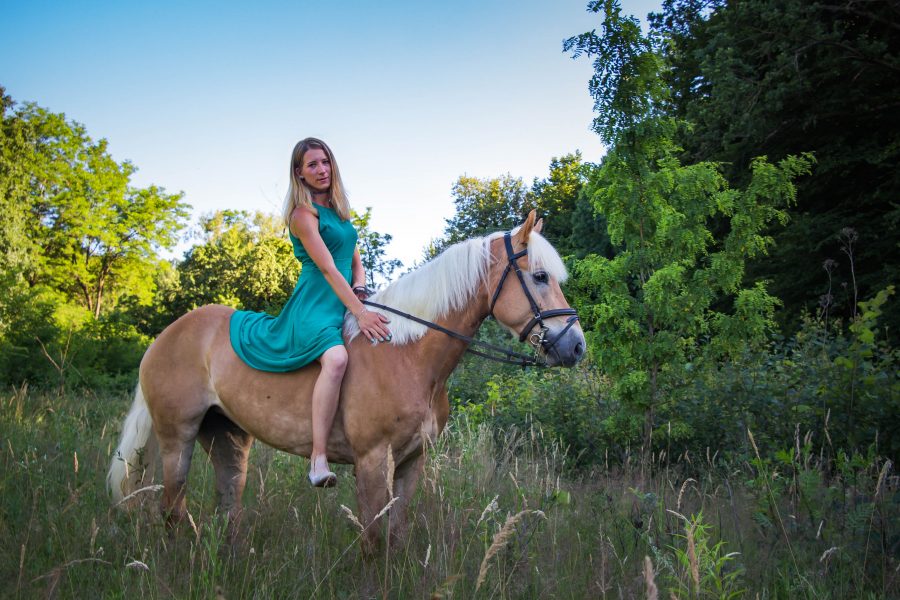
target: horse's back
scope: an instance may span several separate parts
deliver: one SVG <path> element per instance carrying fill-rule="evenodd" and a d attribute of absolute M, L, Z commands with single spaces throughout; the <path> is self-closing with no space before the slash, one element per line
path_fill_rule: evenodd
<path fill-rule="evenodd" d="M 167 327 L 148 348 L 140 364 L 140 384 L 157 428 L 162 424 L 158 421 L 179 421 L 201 419 L 210 406 L 217 402 L 210 375 L 210 364 L 212 353 L 224 338 L 227 342 L 230 317 L 235 309 L 219 305 L 208 305 L 196 309 L 184 315 Z"/>

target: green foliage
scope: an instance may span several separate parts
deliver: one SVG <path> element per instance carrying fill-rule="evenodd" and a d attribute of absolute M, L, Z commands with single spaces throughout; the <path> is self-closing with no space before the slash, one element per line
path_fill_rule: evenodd
<path fill-rule="evenodd" d="M 540 429 L 548 444 L 558 444 L 568 452 L 572 465 L 585 466 L 602 462 L 606 451 L 611 448 L 617 453 L 630 441 L 615 427 L 617 415 L 610 415 L 611 408 L 608 396 L 598 383 L 596 373 L 590 368 L 571 371 L 537 371 L 517 372 L 513 370 L 495 374 L 481 384 L 485 400 L 481 403 L 472 403 L 456 407 L 457 411 L 476 424 L 486 423 L 498 430 L 513 428 L 527 429 L 533 427 Z M 454 401 L 458 401 L 461 385 L 451 386 Z"/>
<path fill-rule="evenodd" d="M 654 426 L 653 412 L 673 397 L 686 367 L 699 352 L 713 352 L 719 356 L 734 356 L 766 341 L 777 302 L 760 283 L 747 289 L 742 286 L 746 259 L 766 250 L 769 240 L 762 231 L 771 221 L 784 217 L 783 207 L 793 198 L 792 176 L 808 167 L 808 161 L 799 158 L 787 159 L 777 166 L 758 160 L 754 165 L 754 176 L 746 190 L 730 189 L 714 164 L 682 166 L 671 155 L 658 158 L 656 168 L 642 168 L 636 178 L 633 166 L 611 151 L 595 175 L 593 200 L 608 219 L 611 240 L 624 248 L 613 258 L 587 257 L 575 264 L 576 281 L 572 284 L 583 320 L 591 330 L 587 335 L 593 357 L 614 382 L 614 394 L 646 416 L 645 443 L 649 444 Z M 711 230 L 713 221 L 728 224 L 728 235 L 717 243 Z"/>
<path fill-rule="evenodd" d="M 148 341 L 129 321 L 120 319 L 123 306 L 147 307 L 155 298 L 155 278 L 159 267 L 158 250 L 173 246 L 188 210 L 180 194 L 168 194 L 161 187 L 134 188 L 129 182 L 136 168 L 128 162 L 117 163 L 109 153 L 106 140 L 93 141 L 83 126 L 31 103 L 18 106 L 0 90 L 2 101 L 2 124 L 0 128 L 0 283 L 5 291 L 0 297 L 0 381 L 11 383 L 26 381 L 57 385 L 61 389 L 70 385 L 117 385 L 126 379 L 131 386 L 138 359 Z"/>
<path fill-rule="evenodd" d="M 211 303 L 222 304 L 245 310 L 279 312 L 295 286 L 301 267 L 293 255 L 291 244 L 282 234 L 283 229 L 275 217 L 258 212 L 252 215 L 245 211 L 224 210 L 202 217 L 200 221 L 200 243 L 193 246 L 178 265 L 178 293 L 170 296 L 171 300 L 167 311 L 172 320 L 194 308 Z"/>
<path fill-rule="evenodd" d="M 733 564 L 740 554 L 736 552 L 724 553 L 726 543 L 721 540 L 713 544 L 711 526 L 703 521 L 703 514 L 702 512 L 685 519 L 683 535 L 677 536 L 680 543 L 672 548 L 677 560 L 677 567 L 673 568 L 673 593 L 676 597 L 691 598 L 712 598 L 724 600 L 743 597 L 749 591 L 743 587 L 744 568 Z"/>
<path fill-rule="evenodd" d="M 606 219 L 595 211 L 586 192 L 586 186 L 595 165 L 584 163 L 580 152 L 550 159 L 548 178 L 534 180 L 530 193 L 544 222 L 542 234 L 552 243 L 563 257 L 571 255 L 581 258 L 589 254 L 595 254 L 612 257 L 613 252 L 606 229 Z"/>
<path fill-rule="evenodd" d="M 647 117 L 657 114 L 662 100 L 666 97 L 667 91 L 660 76 L 663 61 L 648 39 L 643 36 L 638 21 L 633 17 L 622 15 L 619 0 L 596 0 L 588 4 L 589 10 L 604 15 L 600 36 L 594 30 L 568 39 L 562 44 L 565 52 L 572 52 L 573 59 L 585 55 L 593 58 L 594 74 L 589 83 L 589 90 L 595 102 L 594 109 L 598 114 L 594 122 L 594 128 L 608 146 L 612 146 L 627 132 L 631 131 Z"/>
<path fill-rule="evenodd" d="M 236 543 L 230 545 L 223 517 L 214 510 L 214 474 L 202 451 L 195 452 L 188 485 L 187 507 L 194 524 L 171 531 L 164 527 L 158 511 L 158 491 L 144 490 L 142 506 L 130 512 L 110 509 L 103 478 L 130 393 L 41 394 L 22 388 L 0 394 L 0 428 L 5 435 L 0 457 L 0 531 L 7 543 L 0 545 L 0 575 L 12 597 L 78 597 L 209 598 L 219 589 L 223 597 L 431 597 L 438 594 L 478 598 L 645 598 L 644 556 L 652 557 L 651 573 L 660 598 L 691 597 L 693 580 L 687 534 L 691 525 L 701 597 L 720 597 L 744 588 L 749 596 L 837 598 L 889 597 L 896 585 L 896 550 L 889 545 L 900 535 L 900 507 L 897 490 L 888 483 L 895 472 L 889 464 L 855 454 L 832 464 L 792 452 L 779 477 L 791 481 L 795 470 L 805 472 L 815 511 L 810 512 L 792 484 L 777 487 L 777 499 L 796 557 L 797 571 L 779 531 L 752 522 L 759 492 L 755 469 L 743 463 L 681 466 L 652 479 L 632 467 L 587 471 L 577 476 L 563 468 L 565 454 L 536 427 L 495 432 L 458 419 L 428 453 L 423 480 L 411 500 L 410 537 L 373 561 L 363 561 L 358 548 L 358 531 L 341 505 L 355 511 L 352 469 L 341 466 L 338 486 L 326 493 L 312 491 L 296 476 L 305 469 L 305 460 L 257 444 L 251 451 L 244 513 Z M 483 585 L 476 591 L 481 564 L 496 535 L 513 516 L 529 510 L 509 531 L 505 545 L 491 558 Z"/>
<path fill-rule="evenodd" d="M 743 287 L 747 259 L 765 254 L 771 241 L 766 228 L 786 220 L 786 208 L 795 200 L 794 178 L 810 171 L 811 157 L 787 157 L 774 165 L 759 157 L 752 162 L 752 177 L 744 190 L 730 186 L 716 163 L 681 164 L 675 138 L 681 125 L 662 110 L 669 96 L 663 78 L 664 59 L 631 18 L 623 18 L 617 1 L 592 3 L 591 10 L 603 13 L 603 35 L 592 32 L 567 40 L 564 49 L 595 58 L 595 77 L 589 86 L 599 113 L 595 126 L 611 150 L 592 175 L 589 191 L 594 206 L 607 220 L 610 240 L 619 252 L 612 258 L 588 256 L 576 263 L 576 303 L 583 312 L 593 357 L 613 381 L 613 394 L 644 416 L 643 451 L 650 453 L 657 412 L 671 402 L 686 367 L 699 352 L 716 352 L 721 356 L 735 355 L 747 347 L 762 344 L 772 325 L 776 301 L 761 285 Z"/>
<path fill-rule="evenodd" d="M 389 234 L 382 234 L 371 229 L 370 224 L 372 207 L 367 207 L 362 215 L 354 212 L 353 219 L 353 224 L 357 231 L 358 237 L 358 246 L 364 269 L 368 278 L 367 286 L 374 289 L 376 285 L 376 276 L 383 282 L 389 282 L 393 272 L 402 267 L 402 262 L 397 259 L 387 259 L 386 254 L 386 247 L 391 241 L 393 237 Z"/>
<path fill-rule="evenodd" d="M 666 0 L 661 13 L 650 18 L 656 48 L 667 66 L 662 74 L 670 91 L 666 114 L 692 123 L 678 138 L 685 151 L 684 162 L 715 161 L 725 165 L 725 176 L 733 186 L 747 181 L 747 168 L 755 156 L 766 155 L 774 160 L 811 151 L 818 158 L 816 172 L 798 182 L 797 204 L 786 227 L 771 231 L 777 244 L 770 256 L 750 262 L 751 277 L 771 281 L 770 290 L 786 304 L 779 320 L 793 329 L 799 325 L 802 313 L 815 311 L 830 275 L 839 291 L 845 283 L 850 293 L 832 294 L 832 312 L 848 319 L 854 311 L 853 288 L 858 287 L 862 296 L 869 296 L 898 278 L 896 237 L 884 232 L 896 228 L 900 190 L 900 144 L 900 114 L 895 107 L 900 92 L 900 41 L 896 29 L 896 4 L 889 0 L 803 2 Z M 860 235 L 855 268 L 842 252 L 839 232 L 849 226 Z M 885 314 L 885 323 L 896 333 L 900 315 L 895 306 Z M 821 267 L 827 259 L 834 262 L 827 276 Z"/>
<path fill-rule="evenodd" d="M 3 155 L 0 186 L 4 191 L 2 238 L 4 279 L 9 279 L 10 270 L 18 269 L 29 285 L 45 284 L 60 290 L 71 300 L 84 306 L 98 317 L 125 296 L 134 295 L 148 303 L 152 296 L 153 268 L 156 249 L 173 245 L 188 208 L 181 201 L 181 194 L 169 194 L 155 185 L 141 190 L 130 186 L 129 181 L 136 168 L 128 162 L 118 163 L 109 155 L 106 140 L 94 142 L 81 125 L 33 104 L 26 104 L 14 111 L 12 101 L 5 101 L 3 108 Z"/>
<path fill-rule="evenodd" d="M 446 221 L 444 238 L 433 243 L 428 258 L 435 256 L 446 247 L 472 237 L 481 236 L 497 231 L 510 229 L 522 223 L 523 217 L 534 204 L 529 192 L 520 178 L 514 178 L 508 174 L 504 176 L 490 179 L 480 179 L 461 175 L 452 188 L 455 207 L 455 215 Z"/>

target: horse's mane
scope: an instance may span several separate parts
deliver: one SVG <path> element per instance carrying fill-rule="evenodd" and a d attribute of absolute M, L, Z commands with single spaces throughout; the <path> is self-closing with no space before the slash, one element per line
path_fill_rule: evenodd
<path fill-rule="evenodd" d="M 461 308 L 473 297 L 487 276 L 490 258 L 490 242 L 504 234 L 500 232 L 483 237 L 474 238 L 452 245 L 436 257 L 415 270 L 405 274 L 389 285 L 372 296 L 370 300 L 431 321 L 441 318 L 450 312 Z M 538 233 L 532 232 L 529 237 L 528 250 L 529 271 L 543 270 L 562 283 L 567 277 L 567 271 L 559 255 L 550 243 Z M 389 325 L 392 335 L 391 343 L 401 345 L 418 340 L 427 332 L 426 327 L 403 317 L 374 308 L 367 308 L 385 315 L 392 321 Z M 358 322 L 347 312 L 344 325 L 344 334 L 348 342 L 359 334 Z M 514 276 L 510 282 L 518 284 Z"/>

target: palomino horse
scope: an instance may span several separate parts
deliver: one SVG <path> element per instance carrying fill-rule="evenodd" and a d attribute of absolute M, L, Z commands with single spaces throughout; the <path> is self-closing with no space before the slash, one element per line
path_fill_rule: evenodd
<path fill-rule="evenodd" d="M 219 506 L 236 523 L 246 479 L 249 450 L 255 438 L 284 451 L 309 457 L 311 450 L 311 393 L 320 369 L 317 362 L 291 373 L 262 372 L 245 365 L 233 351 L 229 339 L 230 307 L 210 305 L 192 311 L 166 328 L 148 349 L 140 364 L 140 383 L 107 479 L 115 500 L 120 501 L 140 485 L 147 471 L 141 469 L 144 452 L 158 451 L 162 460 L 164 490 L 160 505 L 170 524 L 185 517 L 185 484 L 196 439 L 209 454 L 214 468 Z M 406 509 L 424 465 L 423 446 L 441 434 L 449 415 L 446 381 L 466 350 L 467 343 L 399 317 L 392 317 L 392 341 L 374 346 L 361 336 L 352 317 L 344 323 L 349 358 L 338 409 L 327 447 L 330 461 L 355 465 L 360 520 L 366 525 L 364 547 L 371 550 L 379 539 L 378 527 L 368 527 L 389 501 L 387 452 L 393 452 L 395 503 L 389 512 L 390 536 L 406 537 Z M 515 232 L 464 241 L 379 292 L 373 300 L 430 320 L 471 337 L 489 314 L 533 344 L 548 365 L 573 366 L 584 354 L 584 336 L 559 287 L 567 272 L 557 252 L 539 233 L 541 226 L 533 211 Z M 152 431 L 159 445 L 154 449 Z"/>

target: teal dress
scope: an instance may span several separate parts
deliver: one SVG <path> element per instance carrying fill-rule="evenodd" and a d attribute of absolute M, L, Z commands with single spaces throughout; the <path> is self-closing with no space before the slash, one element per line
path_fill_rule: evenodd
<path fill-rule="evenodd" d="M 289 233 L 295 256 L 302 264 L 301 274 L 291 296 L 277 317 L 258 312 L 236 311 L 230 319 L 230 338 L 233 349 L 244 362 L 260 371 L 283 372 L 299 369 L 315 360 L 331 347 L 343 344 L 342 331 L 345 307 L 297 238 Z M 341 274 L 350 284 L 352 273 L 352 263 L 357 241 L 357 232 L 350 221 L 344 221 L 330 208 L 318 206 L 319 232 Z"/>

